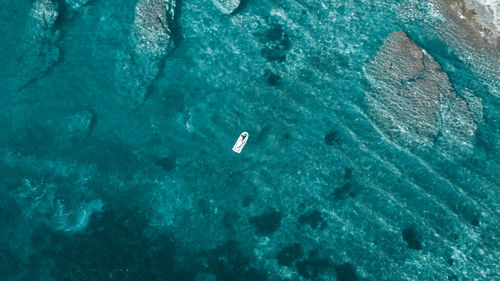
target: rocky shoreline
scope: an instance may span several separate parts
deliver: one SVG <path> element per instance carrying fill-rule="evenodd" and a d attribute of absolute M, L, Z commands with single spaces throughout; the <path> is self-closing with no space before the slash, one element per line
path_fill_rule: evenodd
<path fill-rule="evenodd" d="M 461 25 L 466 24 L 487 41 L 496 47 L 497 50 L 500 49 L 500 2 L 489 0 L 447 0 L 443 1 L 435 1 L 439 6 L 452 12 L 456 17 L 454 20 Z"/>

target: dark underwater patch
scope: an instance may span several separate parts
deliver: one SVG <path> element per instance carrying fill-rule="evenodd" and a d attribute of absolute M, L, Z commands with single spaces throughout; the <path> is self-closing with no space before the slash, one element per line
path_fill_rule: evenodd
<path fill-rule="evenodd" d="M 166 171 L 171 171 L 175 169 L 176 165 L 176 157 L 174 156 L 169 156 L 160 159 L 155 163 Z"/>
<path fill-rule="evenodd" d="M 90 124 L 88 129 L 87 136 L 88 137 L 92 134 L 94 130 L 97 125 L 98 121 L 98 117 L 96 112 L 92 110 L 89 110 L 90 114 L 91 112 L 91 117 Z"/>
<path fill-rule="evenodd" d="M 301 245 L 297 243 L 294 243 L 287 246 L 286 246 L 279 251 L 276 257 L 278 264 L 282 266 L 291 266 L 293 263 L 295 261 L 303 256 L 303 253 Z"/>
<path fill-rule="evenodd" d="M 138 210 L 121 210 L 117 212 L 105 211 L 93 217 L 84 231 L 75 234 L 55 232 L 46 230 L 43 236 L 50 237 L 32 237 L 32 240 L 36 241 L 37 249 L 45 252 L 52 248 L 55 265 L 52 274 L 56 280 L 145 280 L 155 280 L 188 281 L 193 280 L 200 268 L 199 264 L 196 258 L 185 250 L 171 237 L 164 234 L 151 238 L 145 232 L 148 227 L 149 220 Z"/>
<path fill-rule="evenodd" d="M 248 5 L 248 1 L 250 0 L 240 0 L 240 4 L 239 5 L 231 14 L 232 15 L 234 15 L 239 13 L 246 9 Z"/>
<path fill-rule="evenodd" d="M 471 225 L 476 226 L 476 227 L 479 226 L 479 216 L 474 216 L 471 221 Z"/>
<path fill-rule="evenodd" d="M 340 265 L 335 266 L 335 270 L 337 278 L 337 281 L 357 281 L 358 279 L 358 275 L 357 277 L 356 271 L 353 265 L 349 263 L 345 263 Z"/>
<path fill-rule="evenodd" d="M 251 196 L 247 195 L 245 195 L 242 201 L 242 205 L 243 207 L 247 207 L 250 206 L 251 203 L 256 199 Z"/>
<path fill-rule="evenodd" d="M 331 131 L 326 134 L 324 139 L 325 143 L 329 146 L 335 146 L 333 145 L 338 144 L 338 132 L 336 131 Z"/>
<path fill-rule="evenodd" d="M 298 273 L 305 278 L 309 278 L 313 280 L 319 279 L 320 275 L 324 274 L 330 270 L 332 266 L 332 264 L 329 259 L 318 257 L 316 250 L 310 253 L 308 258 L 303 260 L 296 263 L 296 268 Z"/>
<path fill-rule="evenodd" d="M 403 230 L 402 234 L 403 240 L 407 243 L 409 248 L 411 249 L 418 250 L 422 250 L 422 244 L 421 237 L 416 227 L 414 226 L 408 226 Z"/>
<path fill-rule="evenodd" d="M 261 55 L 266 58 L 270 62 L 285 62 L 287 53 L 291 46 L 291 43 L 288 35 L 284 31 L 282 26 L 278 24 L 274 24 L 265 34 L 265 47 L 261 49 Z"/>
<path fill-rule="evenodd" d="M 323 217 L 323 214 L 317 210 L 315 210 L 307 214 L 303 214 L 298 218 L 298 222 L 303 225 L 308 224 L 312 229 L 316 229 L 319 227 L 320 230 L 324 229 L 327 225 L 327 224 Z"/>
<path fill-rule="evenodd" d="M 335 191 L 333 193 L 335 199 L 337 200 L 341 200 L 345 199 L 349 196 L 350 197 L 355 197 L 356 194 L 354 193 L 352 184 L 349 182 L 344 184 L 343 183 L 342 187 L 335 189 Z"/>
<path fill-rule="evenodd" d="M 183 0 L 176 0 L 175 5 L 175 10 L 174 12 L 175 16 L 174 20 L 169 17 L 168 18 L 168 24 L 171 30 L 172 36 L 172 38 L 177 49 L 183 42 L 184 38 L 182 35 L 183 32 L 182 29 L 181 21 L 182 15 Z"/>
<path fill-rule="evenodd" d="M 344 171 L 344 179 L 349 180 L 352 176 L 353 168 L 349 167 L 346 167 Z"/>
<path fill-rule="evenodd" d="M 267 59 L 270 62 L 276 61 L 277 62 L 285 62 L 286 60 L 286 54 L 283 54 L 281 50 L 275 47 L 272 47 L 268 48 L 263 48 L 261 51 L 261 55 Z"/>
<path fill-rule="evenodd" d="M 255 228 L 257 235 L 268 235 L 274 233 L 280 226 L 282 217 L 280 212 L 276 210 L 272 210 L 260 215 L 251 217 L 250 222 Z"/>
<path fill-rule="evenodd" d="M 267 280 L 267 274 L 264 272 L 260 272 L 250 264 L 250 258 L 244 254 L 238 242 L 236 241 L 229 241 L 224 244 L 208 252 L 208 263 L 209 269 L 216 277 L 218 281 L 232 281 L 236 280 L 247 281 L 263 281 Z"/>
<path fill-rule="evenodd" d="M 63 29 L 65 25 L 71 21 L 74 17 L 75 13 L 69 9 L 69 8 L 63 0 L 56 0 L 58 1 L 54 1 L 58 4 L 58 11 L 57 9 L 58 14 L 56 19 L 54 22 L 54 29 L 58 30 L 59 29 Z"/>
<path fill-rule="evenodd" d="M 272 42 L 276 42 L 282 40 L 283 36 L 285 35 L 283 31 L 283 29 L 281 25 L 275 25 L 268 29 L 266 33 L 266 37 L 267 41 Z"/>
<path fill-rule="evenodd" d="M 480 215 L 478 211 L 474 210 L 467 214 L 469 218 L 470 222 L 471 225 L 477 227 L 479 226 L 480 222 Z"/>
<path fill-rule="evenodd" d="M 281 80 L 281 78 L 280 76 L 273 73 L 270 73 L 267 78 L 267 83 L 271 86 L 278 86 Z"/>

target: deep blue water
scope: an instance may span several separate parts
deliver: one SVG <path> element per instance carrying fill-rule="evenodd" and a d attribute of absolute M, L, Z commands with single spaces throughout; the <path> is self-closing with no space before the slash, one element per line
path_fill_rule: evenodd
<path fill-rule="evenodd" d="M 232 15 L 223 15 L 210 0 L 177 0 L 175 9 L 170 1 L 64 0 L 11 1 L 0 1 L 0 86 L 0 280 L 398 280 L 494 280 L 499 275 L 500 141 L 500 55 L 452 21 L 435 3 L 413 0 L 387 1 L 244 0 Z M 241 155 L 230 150 L 242 131 L 250 132 L 249 140 Z"/>

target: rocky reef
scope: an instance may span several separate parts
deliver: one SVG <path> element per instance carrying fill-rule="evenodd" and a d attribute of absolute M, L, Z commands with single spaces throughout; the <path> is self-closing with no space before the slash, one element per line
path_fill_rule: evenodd
<path fill-rule="evenodd" d="M 239 6 L 240 4 L 240 0 L 213 0 L 214 5 L 223 13 L 226 14 L 230 14 L 234 12 Z"/>
<path fill-rule="evenodd" d="M 28 41 L 25 48 L 21 69 L 23 78 L 21 82 L 23 86 L 43 76 L 59 59 L 60 53 L 56 43 L 59 37 L 59 32 L 55 30 L 54 25 L 59 14 L 59 7 L 56 1 L 48 0 L 38 0 L 33 5 L 30 14 L 26 37 Z"/>
<path fill-rule="evenodd" d="M 465 100 L 457 95 L 451 85 L 447 75 L 440 68 L 437 62 L 417 45 L 401 30 L 390 34 L 366 68 L 366 74 L 372 85 L 372 90 L 366 97 L 366 101 L 370 114 L 382 131 L 397 142 L 408 146 L 431 146 L 435 144 L 448 151 L 456 150 L 470 154 L 475 137 L 476 127 L 473 116 L 481 116 L 481 112 L 473 114 L 471 108 L 481 111 L 480 101 L 476 101 L 474 106 L 469 106 Z"/>
<path fill-rule="evenodd" d="M 163 60 L 170 51 L 174 48 L 174 44 L 172 34 L 172 23 L 174 19 L 175 5 L 175 0 L 140 0 L 137 4 L 135 10 L 135 17 L 132 28 L 130 37 L 132 52 L 123 51 L 118 59 L 117 69 L 118 81 L 118 88 L 127 96 L 127 100 L 133 105 L 141 104 L 144 100 L 149 90 L 149 86 L 159 73 Z"/>

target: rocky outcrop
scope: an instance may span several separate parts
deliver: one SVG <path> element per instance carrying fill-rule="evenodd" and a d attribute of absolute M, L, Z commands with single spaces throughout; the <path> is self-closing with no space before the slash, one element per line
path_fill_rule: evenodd
<path fill-rule="evenodd" d="M 240 0 L 213 0 L 214 5 L 223 13 L 226 14 L 230 14 L 234 12 L 239 6 L 240 4 Z"/>
<path fill-rule="evenodd" d="M 482 110 L 481 106 L 477 104 L 477 98 L 474 106 L 469 106 L 466 101 L 455 93 L 446 74 L 440 68 L 438 64 L 433 58 L 420 48 L 402 31 L 398 31 L 391 34 L 387 37 L 375 56 L 366 67 L 366 75 L 372 86 L 372 90 L 366 95 L 366 102 L 370 115 L 382 131 L 392 139 L 406 146 L 423 145 L 436 145 L 448 151 L 457 150 L 463 152 L 471 152 L 475 137 L 476 125 L 473 119 L 473 114 L 470 109 Z M 474 116 L 482 116 L 480 112 Z"/>
<path fill-rule="evenodd" d="M 56 19 L 58 15 L 58 7 L 57 2 L 50 0 L 39 0 L 34 3 L 32 8 L 30 12 L 32 23 L 36 29 L 43 33 L 50 33 L 51 29 L 52 29 Z"/>
<path fill-rule="evenodd" d="M 26 35 L 27 41 L 22 63 L 22 82 L 23 86 L 41 77 L 59 60 L 60 52 L 56 44 L 60 34 L 53 28 L 58 15 L 58 6 L 56 1 L 48 0 L 37 0 L 33 5 L 30 11 L 30 16 L 27 25 L 28 29 Z"/>
<path fill-rule="evenodd" d="M 493 36 L 498 37 L 500 36 L 500 2 L 496 0 L 465 0 L 465 5 L 471 10 L 473 10 L 476 15 L 477 21 L 489 30 L 491 31 Z"/>
<path fill-rule="evenodd" d="M 74 143 L 79 140 L 83 139 L 87 137 L 91 134 L 94 127 L 97 119 L 96 114 L 89 110 L 82 110 L 68 117 L 63 127 L 59 130 L 62 137 Z"/>
<path fill-rule="evenodd" d="M 139 0 L 136 6 L 134 23 L 133 24 L 130 38 L 133 52 L 122 52 L 117 64 L 118 86 L 132 104 L 136 105 L 142 103 L 152 82 L 158 75 L 163 60 L 174 47 L 172 35 L 172 23 L 174 19 L 175 0 Z"/>
<path fill-rule="evenodd" d="M 497 45 L 497 48 L 500 47 L 500 2 L 493 0 L 446 0 L 444 1 L 437 1 L 439 6 L 441 3 L 446 5 L 457 14 L 463 20 L 471 26 L 484 37 L 491 42 Z"/>
<path fill-rule="evenodd" d="M 155 60 L 164 56 L 173 48 L 173 44 L 170 24 L 173 20 L 174 17 L 175 1 L 171 0 L 140 0 L 136 6 L 136 12 L 134 22 L 132 29 L 132 39 L 135 45 L 135 50 L 138 55 L 143 56 L 147 59 Z"/>

